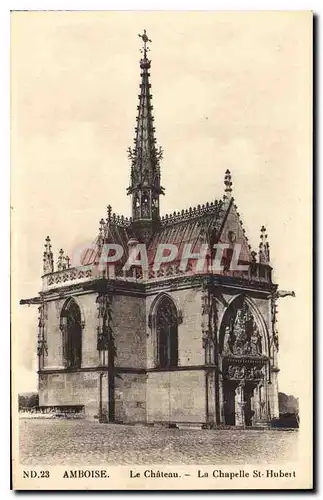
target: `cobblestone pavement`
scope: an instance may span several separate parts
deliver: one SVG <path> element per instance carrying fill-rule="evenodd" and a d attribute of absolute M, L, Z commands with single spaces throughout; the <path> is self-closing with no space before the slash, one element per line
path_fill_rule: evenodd
<path fill-rule="evenodd" d="M 64 420 L 20 419 L 20 463 L 32 465 L 80 465 L 157 464 L 237 464 L 281 463 L 296 460 L 298 431 L 242 430 L 182 430 L 159 427 L 153 427 L 110 424 L 102 424 L 85 420 L 79 421 Z"/>

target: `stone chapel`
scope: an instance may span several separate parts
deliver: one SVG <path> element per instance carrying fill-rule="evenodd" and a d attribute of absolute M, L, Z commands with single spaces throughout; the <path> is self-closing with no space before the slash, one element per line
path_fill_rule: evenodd
<path fill-rule="evenodd" d="M 140 63 L 141 81 L 134 145 L 128 152 L 131 165 L 130 182 L 127 192 L 133 202 L 131 218 L 115 215 L 109 205 L 106 219 L 101 219 L 94 247 L 84 252 L 80 265 L 74 266 L 61 249 L 55 266 L 50 237 L 46 238 L 43 262 L 42 289 L 36 297 L 21 300 L 21 304 L 37 304 L 39 312 L 37 345 L 40 407 L 78 408 L 89 418 L 97 417 L 102 421 L 125 423 L 161 423 L 166 425 L 191 424 L 206 426 L 263 426 L 279 415 L 277 378 L 279 370 L 277 365 L 278 339 L 276 320 L 276 300 L 281 295 L 273 281 L 266 229 L 261 227 L 259 251 L 251 251 L 232 193 L 232 179 L 229 170 L 225 173 L 223 198 L 166 215 L 160 215 L 159 201 L 165 190 L 161 184 L 162 149 L 156 146 L 150 79 L 151 62 L 147 55 L 148 36 L 145 31 L 141 36 L 143 44 Z M 131 248 L 138 243 L 145 243 L 148 249 L 149 273 L 134 265 L 125 272 L 122 268 L 122 262 L 97 274 L 96 268 L 103 245 L 108 242 L 122 245 L 125 260 Z M 222 257 L 223 271 L 214 271 L 208 263 L 213 255 L 208 254 L 203 272 L 196 270 L 196 261 L 189 261 L 185 272 L 179 266 L 180 255 L 185 243 L 191 243 L 191 253 L 198 252 L 200 245 L 207 243 L 211 250 L 216 242 L 228 245 Z M 154 271 L 152 262 L 159 243 L 178 245 L 178 258 Z M 241 248 L 239 262 L 248 267 L 243 271 L 230 269 L 234 246 L 238 242 Z"/>

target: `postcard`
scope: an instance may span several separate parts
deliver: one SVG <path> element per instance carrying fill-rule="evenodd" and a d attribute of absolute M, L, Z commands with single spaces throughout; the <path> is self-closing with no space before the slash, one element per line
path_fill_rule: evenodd
<path fill-rule="evenodd" d="M 312 395 L 312 162 L 313 14 L 309 11 L 177 11 L 14 11 L 11 15 L 11 120 L 12 218 L 11 222 L 12 260 L 12 481 L 14 490 L 226 490 L 309 489 L 313 488 Z"/>

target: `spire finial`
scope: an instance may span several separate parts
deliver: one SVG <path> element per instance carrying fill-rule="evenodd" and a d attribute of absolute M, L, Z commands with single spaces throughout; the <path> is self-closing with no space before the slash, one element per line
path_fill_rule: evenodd
<path fill-rule="evenodd" d="M 143 34 L 138 34 L 138 36 L 142 39 L 143 43 L 143 45 L 140 51 L 144 55 L 144 59 L 146 59 L 147 55 L 147 52 L 150 50 L 147 44 L 150 43 L 152 43 L 152 40 L 148 38 L 145 28 L 143 31 Z"/>
<path fill-rule="evenodd" d="M 225 196 L 230 199 L 232 196 L 232 179 L 230 170 L 227 169 L 225 173 L 224 183 L 225 185 Z"/>
<path fill-rule="evenodd" d="M 109 204 L 107 207 L 107 213 L 108 217 L 107 218 L 109 222 L 111 220 L 112 210 L 112 206 Z"/>

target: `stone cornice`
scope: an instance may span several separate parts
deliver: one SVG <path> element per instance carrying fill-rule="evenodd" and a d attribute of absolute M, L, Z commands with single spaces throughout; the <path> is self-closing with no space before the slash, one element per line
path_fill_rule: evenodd
<path fill-rule="evenodd" d="M 121 295 L 144 297 L 164 291 L 172 291 L 176 290 L 202 286 L 204 284 L 211 286 L 230 289 L 235 291 L 240 290 L 258 293 L 267 296 L 273 293 L 277 290 L 277 285 L 267 282 L 255 281 L 231 276 L 211 275 L 195 275 L 185 275 L 138 282 L 139 281 L 99 279 L 59 287 L 39 293 L 39 296 L 27 299 L 22 299 L 19 304 L 39 304 L 44 301 L 58 300 L 73 295 L 81 295 L 91 293 L 103 292 Z"/>
<path fill-rule="evenodd" d="M 133 373 L 137 374 L 160 373 L 165 372 L 184 371 L 213 370 L 217 369 L 216 365 L 212 364 L 202 365 L 189 365 L 172 367 L 164 368 L 156 367 L 148 368 L 118 367 L 114 367 L 114 371 L 115 375 L 120 374 Z M 102 372 L 108 372 L 108 366 L 95 366 L 93 367 L 83 367 L 78 369 L 56 368 L 43 369 L 36 372 L 40 375 L 61 374 L 73 373 Z"/>

